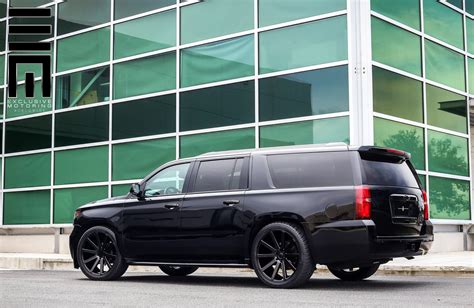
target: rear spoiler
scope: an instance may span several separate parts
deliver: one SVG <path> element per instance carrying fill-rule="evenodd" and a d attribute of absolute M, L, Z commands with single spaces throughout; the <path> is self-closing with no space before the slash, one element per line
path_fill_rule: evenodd
<path fill-rule="evenodd" d="M 364 152 L 374 154 L 392 156 L 400 157 L 406 159 L 410 159 L 411 157 L 411 153 L 400 150 L 391 148 L 380 147 L 370 146 L 362 146 L 357 150 L 360 152 Z"/>

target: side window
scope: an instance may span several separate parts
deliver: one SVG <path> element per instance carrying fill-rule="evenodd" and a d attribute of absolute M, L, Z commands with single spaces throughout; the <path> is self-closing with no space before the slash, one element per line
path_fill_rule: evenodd
<path fill-rule="evenodd" d="M 323 152 L 321 153 L 305 153 L 278 155 L 271 155 L 267 156 L 267 160 L 272 180 L 275 188 L 321 187 L 334 186 L 349 186 L 354 184 L 350 157 L 348 152 Z"/>
<path fill-rule="evenodd" d="M 193 192 L 222 191 L 239 189 L 243 163 L 243 159 L 223 159 L 225 160 L 205 161 L 201 162 L 197 174 L 193 190 Z"/>
<path fill-rule="evenodd" d="M 178 194 L 182 193 L 184 183 L 190 164 L 186 163 L 169 167 L 159 172 L 150 179 L 147 182 L 145 186 L 145 197 L 151 197 L 161 195 L 169 195 Z"/>

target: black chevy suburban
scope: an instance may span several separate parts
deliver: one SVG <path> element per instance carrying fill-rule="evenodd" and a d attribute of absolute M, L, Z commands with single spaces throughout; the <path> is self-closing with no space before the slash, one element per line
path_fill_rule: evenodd
<path fill-rule="evenodd" d="M 406 152 L 393 149 L 369 146 L 350 146 L 339 144 L 297 146 L 210 153 L 196 157 L 174 161 L 161 166 L 137 184 L 133 184 L 128 195 L 89 203 L 76 210 L 73 231 L 70 237 L 70 248 L 75 268 L 79 267 L 86 276 L 94 280 L 109 280 L 119 278 L 131 264 L 144 265 L 157 265 L 168 275 L 183 276 L 191 274 L 202 266 L 237 267 L 251 267 L 262 282 L 271 287 L 288 288 L 299 286 L 310 278 L 318 264 L 326 265 L 333 274 L 343 280 L 362 280 L 374 274 L 380 265 L 398 257 L 410 258 L 427 252 L 433 240 L 433 228 L 430 221 L 426 194 Z"/>

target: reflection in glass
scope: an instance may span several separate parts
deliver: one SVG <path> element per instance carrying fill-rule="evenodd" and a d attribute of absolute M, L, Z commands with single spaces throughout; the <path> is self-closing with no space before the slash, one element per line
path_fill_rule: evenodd
<path fill-rule="evenodd" d="M 424 134 L 422 128 L 374 117 L 374 145 L 393 148 L 405 151 L 411 153 L 411 160 L 417 170 L 425 170 L 424 145 Z"/>
<path fill-rule="evenodd" d="M 56 108 L 61 109 L 91 104 L 110 100 L 109 99 L 109 91 L 110 83 L 109 79 L 110 75 L 108 66 L 100 68 L 57 77 L 56 98 Z"/>
<path fill-rule="evenodd" d="M 465 91 L 465 79 L 464 56 L 452 50 L 425 39 L 425 49 L 426 71 L 426 77 L 434 81 L 444 84 L 462 91 Z"/>
<path fill-rule="evenodd" d="M 182 131 L 200 129 L 223 126 L 235 125 L 253 122 L 255 120 L 254 111 L 255 111 L 254 102 L 255 95 L 254 90 L 254 80 L 245 82 L 191 91 L 182 92 L 180 98 L 180 125 Z"/>
<path fill-rule="evenodd" d="M 439 219 L 463 219 L 468 220 L 471 218 L 470 211 L 470 187 L 469 182 L 455 179 L 451 179 L 429 176 L 430 185 L 429 202 L 430 218 Z"/>
<path fill-rule="evenodd" d="M 115 20 L 119 19 L 137 14 L 146 12 L 157 9 L 176 4 L 176 0 L 115 0 L 114 2 L 115 16 Z"/>
<path fill-rule="evenodd" d="M 466 97 L 450 92 L 440 88 L 429 85 L 427 85 L 426 88 L 427 110 L 428 124 L 443 128 L 457 131 L 463 133 L 467 133 L 467 104 Z"/>
<path fill-rule="evenodd" d="M 380 0 L 371 0 L 371 9 L 376 12 L 384 15 L 395 20 L 411 27 L 418 30 L 420 29 L 420 9 L 419 0 L 398 0 L 394 1 Z"/>
<path fill-rule="evenodd" d="M 429 168 L 430 171 L 466 176 L 469 175 L 468 150 L 468 140 L 465 138 L 429 130 L 428 133 L 429 141 L 428 146 Z"/>
<path fill-rule="evenodd" d="M 463 19 L 462 14 L 450 8 L 438 0 L 423 0 L 424 29 L 425 33 L 430 35 L 458 48 L 463 49 L 464 45 L 463 42 Z"/>
<path fill-rule="evenodd" d="M 111 21 L 110 12 L 110 0 L 67 0 L 59 3 L 58 8 L 58 35 L 60 35 L 88 28 L 94 26 L 109 22 Z"/>

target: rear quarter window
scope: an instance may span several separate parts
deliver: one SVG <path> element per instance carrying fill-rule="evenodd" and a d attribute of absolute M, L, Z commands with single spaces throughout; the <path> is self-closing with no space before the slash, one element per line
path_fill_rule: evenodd
<path fill-rule="evenodd" d="M 292 188 L 340 186 L 351 186 L 354 182 L 350 157 L 348 152 L 321 152 L 319 153 L 303 153 L 287 154 L 267 155 L 267 161 L 272 181 L 275 188 Z"/>
<path fill-rule="evenodd" d="M 364 184 L 370 185 L 393 186 L 410 187 L 419 188 L 417 177 L 410 162 L 405 160 L 396 158 L 392 159 L 386 157 L 384 158 L 380 156 L 376 157 L 375 156 L 361 155 L 362 173 L 362 180 Z"/>

